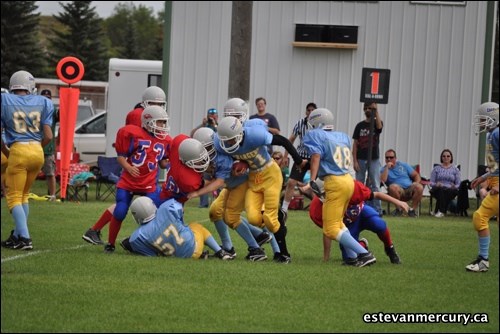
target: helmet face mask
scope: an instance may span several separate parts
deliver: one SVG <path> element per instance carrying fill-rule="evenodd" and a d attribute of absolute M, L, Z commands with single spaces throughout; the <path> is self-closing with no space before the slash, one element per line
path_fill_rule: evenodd
<path fill-rule="evenodd" d="M 193 138 L 201 142 L 207 151 L 212 162 L 215 159 L 217 154 L 214 143 L 214 138 L 215 132 L 210 128 L 206 127 L 202 127 L 195 131 L 194 135 L 193 133 Z"/>
<path fill-rule="evenodd" d="M 226 102 L 224 106 L 223 117 L 226 117 L 231 116 L 236 118 L 239 119 L 242 124 L 248 119 L 248 109 L 249 111 L 248 105 L 245 101 L 239 98 L 233 98 L 226 101 Z"/>
<path fill-rule="evenodd" d="M 26 71 L 22 70 L 16 72 L 11 76 L 9 84 L 9 90 L 12 92 L 16 90 L 22 90 L 26 91 L 30 94 L 35 94 L 36 92 L 35 80 L 32 74 Z"/>
<path fill-rule="evenodd" d="M 160 87 L 154 86 L 150 86 L 143 92 L 142 99 L 142 106 L 145 108 L 149 107 L 154 105 L 162 107 L 166 112 L 167 108 L 166 94 Z"/>
<path fill-rule="evenodd" d="M 476 135 L 483 132 L 489 131 L 497 127 L 499 123 L 499 104 L 492 102 L 487 102 L 482 104 L 477 110 L 474 116 L 473 122 L 474 132 Z"/>
<path fill-rule="evenodd" d="M 243 140 L 243 128 L 242 124 L 239 119 L 232 116 L 229 116 L 224 118 L 219 124 L 218 129 L 218 135 L 220 140 L 220 144 L 222 149 L 229 154 L 231 154 L 235 152 L 239 149 L 241 141 Z"/>
<path fill-rule="evenodd" d="M 179 146 L 179 158 L 183 164 L 199 173 L 202 173 L 206 171 L 210 163 L 210 159 L 209 155 L 207 151 L 201 142 L 193 138 L 186 138 Z"/>
<path fill-rule="evenodd" d="M 311 112 L 308 119 L 309 124 L 312 128 L 317 129 L 329 130 L 333 130 L 333 126 L 334 118 L 332 113 L 328 109 L 322 108 L 318 108 Z"/>
<path fill-rule="evenodd" d="M 149 222 L 155 218 L 157 209 L 155 204 L 150 198 L 145 196 L 142 196 L 137 198 L 132 202 L 130 206 L 130 210 L 137 224 L 141 225 Z"/>
<path fill-rule="evenodd" d="M 165 139 L 169 134 L 170 129 L 169 124 L 169 118 L 167 112 L 162 107 L 153 105 L 145 108 L 142 113 L 141 118 L 142 127 L 152 134 L 157 138 L 161 140 Z"/>

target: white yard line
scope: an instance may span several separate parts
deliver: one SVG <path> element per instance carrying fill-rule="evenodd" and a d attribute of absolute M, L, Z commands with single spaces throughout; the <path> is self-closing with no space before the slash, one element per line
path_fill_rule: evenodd
<path fill-rule="evenodd" d="M 10 261 L 22 259 L 31 256 L 37 255 L 39 254 L 52 252 L 57 251 L 62 251 L 73 250 L 88 246 L 89 245 L 81 245 L 73 247 L 57 250 L 53 250 L 33 251 L 24 251 L 25 253 L 18 255 L 13 256 L 4 258 L 1 259 L 1 263 L 7 262 Z"/>

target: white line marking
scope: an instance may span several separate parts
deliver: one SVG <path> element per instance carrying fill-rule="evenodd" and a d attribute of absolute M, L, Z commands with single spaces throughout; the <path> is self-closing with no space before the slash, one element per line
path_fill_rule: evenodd
<path fill-rule="evenodd" d="M 2 263 L 14 260 L 22 259 L 27 257 L 44 253 L 47 253 L 52 252 L 57 250 L 44 250 L 42 251 L 25 251 L 26 253 L 20 255 L 16 255 L 11 257 L 8 257 L 1 259 L 1 263 Z M 77 246 L 63 249 L 60 249 L 64 251 L 69 250 L 73 250 L 77 249 L 88 246 L 86 245 L 81 245 Z"/>

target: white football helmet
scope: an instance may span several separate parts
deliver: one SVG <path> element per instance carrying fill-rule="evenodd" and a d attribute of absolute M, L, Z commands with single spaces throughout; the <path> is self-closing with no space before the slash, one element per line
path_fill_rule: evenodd
<path fill-rule="evenodd" d="M 308 120 L 310 125 L 315 129 L 317 128 L 325 130 L 333 130 L 333 126 L 334 118 L 332 112 L 325 108 L 318 108 L 311 112 Z"/>
<path fill-rule="evenodd" d="M 474 128 L 474 132 L 476 135 L 482 132 L 488 131 L 497 127 L 499 123 L 499 105 L 494 102 L 487 102 L 480 105 L 475 114 L 473 124 Z"/>
<path fill-rule="evenodd" d="M 206 171 L 208 167 L 210 162 L 210 158 L 207 151 L 201 142 L 195 139 L 191 138 L 187 138 L 181 142 L 178 149 L 179 153 L 179 158 L 183 164 L 197 172 L 202 173 Z"/>
<path fill-rule="evenodd" d="M 202 127 L 198 129 L 197 129 L 193 135 L 193 138 L 201 142 L 207 151 L 209 155 L 211 161 L 215 161 L 214 160 L 217 154 L 214 144 L 214 135 L 215 133 L 212 129 L 208 127 Z"/>
<path fill-rule="evenodd" d="M 249 108 L 247 103 L 243 100 L 239 98 L 234 98 L 227 100 L 224 106 L 223 117 L 232 116 L 238 118 L 242 124 L 248 119 Z"/>
<path fill-rule="evenodd" d="M 10 92 L 13 92 L 15 90 L 23 90 L 28 91 L 29 94 L 35 94 L 36 92 L 35 80 L 32 74 L 26 71 L 22 70 L 16 72 L 11 76 L 9 86 Z"/>
<path fill-rule="evenodd" d="M 142 113 L 141 118 L 142 127 L 159 139 L 165 139 L 169 133 L 170 129 L 169 124 L 169 118 L 167 113 L 164 108 L 160 106 L 153 105 L 145 108 Z M 164 121 L 164 123 L 160 122 Z"/>
<path fill-rule="evenodd" d="M 232 116 L 228 116 L 223 118 L 218 127 L 218 135 L 220 140 L 220 144 L 222 149 L 229 154 L 236 152 L 240 146 L 240 144 L 243 139 L 243 128 L 242 124 L 238 118 Z"/>
<path fill-rule="evenodd" d="M 137 224 L 141 225 L 149 222 L 155 218 L 157 209 L 154 203 L 150 197 L 142 196 L 137 198 L 132 202 L 130 206 L 130 210 Z"/>
<path fill-rule="evenodd" d="M 165 93 L 160 87 L 156 86 L 150 86 L 143 92 L 142 99 L 142 106 L 145 108 L 152 105 L 156 105 L 161 106 L 166 110 L 167 110 L 167 106 L 166 95 Z"/>

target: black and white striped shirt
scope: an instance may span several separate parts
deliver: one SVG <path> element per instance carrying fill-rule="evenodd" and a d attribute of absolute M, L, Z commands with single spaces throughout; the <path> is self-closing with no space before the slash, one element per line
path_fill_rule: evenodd
<path fill-rule="evenodd" d="M 303 139 L 305 135 L 309 130 L 309 125 L 307 117 L 303 117 L 305 118 L 300 119 L 295 125 L 292 132 L 295 136 L 299 137 L 300 142 L 299 143 L 299 147 L 298 145 L 297 150 L 300 156 L 305 159 L 309 159 L 309 155 L 307 150 L 304 145 L 303 140 Z"/>

